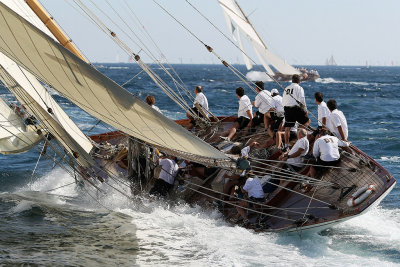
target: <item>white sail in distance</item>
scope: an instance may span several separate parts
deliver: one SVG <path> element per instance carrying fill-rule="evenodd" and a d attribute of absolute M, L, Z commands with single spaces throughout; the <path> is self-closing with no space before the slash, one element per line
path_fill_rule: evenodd
<path fill-rule="evenodd" d="M 51 108 L 52 112 L 52 118 L 57 121 L 74 140 L 88 153 L 90 152 L 93 146 L 91 142 L 73 121 L 69 117 L 51 96 L 39 81 L 31 74 L 18 65 L 4 54 L 0 52 L 0 64 L 16 81 L 44 110 Z M 56 39 L 53 35 L 26 3 L 25 0 L 0 0 L 3 3 L 43 32 L 44 33 L 56 41 Z M 18 99 L 24 105 L 23 99 Z"/>
<path fill-rule="evenodd" d="M 33 74 L 43 82 L 49 85 L 78 106 L 93 116 L 122 131 L 127 134 L 137 138 L 162 149 L 191 160 L 210 165 L 223 165 L 230 162 L 229 158 L 224 154 L 190 133 L 185 129 L 153 109 L 141 100 L 124 89 L 73 54 L 4 5 L 0 3 L 0 51 Z"/>
<path fill-rule="evenodd" d="M 274 75 L 274 73 L 268 64 L 272 65 L 278 72 L 287 75 L 300 74 L 300 71 L 288 64 L 282 59 L 276 55 L 271 52 L 267 47 L 262 40 L 241 10 L 236 1 L 232 0 L 218 0 L 220 5 L 222 8 L 225 15 L 230 20 L 226 19 L 229 29 L 234 29 L 232 28 L 240 29 L 244 34 L 252 45 L 255 50 L 268 74 Z M 240 44 L 241 50 L 243 46 Z"/>

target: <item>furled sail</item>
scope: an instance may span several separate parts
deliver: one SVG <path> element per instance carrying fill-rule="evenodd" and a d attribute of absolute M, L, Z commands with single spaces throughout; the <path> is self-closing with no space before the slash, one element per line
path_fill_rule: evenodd
<path fill-rule="evenodd" d="M 192 160 L 209 165 L 224 165 L 230 161 L 227 156 L 187 131 L 182 127 L 161 114 L 102 74 L 88 64 L 77 57 L 3 4 L 0 4 L 0 51 L 33 74 L 43 82 L 51 86 L 88 113 L 98 118 L 112 126 L 126 133 L 160 148 Z"/>
<path fill-rule="evenodd" d="M 19 116 L 5 103 L 3 99 L 0 98 L 0 153 L 5 154 L 14 154 L 26 152 L 36 145 L 42 140 L 42 136 L 37 134 L 35 128 L 31 127 L 26 127 Z"/>
<path fill-rule="evenodd" d="M 266 46 L 246 17 L 241 10 L 236 1 L 232 0 L 219 0 L 219 4 L 220 4 L 226 17 L 229 17 L 230 20 L 227 20 L 228 28 L 232 29 L 232 27 L 239 29 L 242 31 L 251 43 L 257 52 L 258 56 L 262 58 L 267 62 L 273 66 L 276 70 L 283 74 L 291 75 L 296 74 L 300 74 L 300 72 L 276 55 L 271 52 Z M 268 73 L 268 74 L 272 75 L 274 74 L 268 65 L 263 63 L 263 65 Z"/>

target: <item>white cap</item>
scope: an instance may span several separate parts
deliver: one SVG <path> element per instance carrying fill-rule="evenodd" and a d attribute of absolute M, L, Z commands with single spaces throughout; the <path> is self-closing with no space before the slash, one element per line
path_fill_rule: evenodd
<path fill-rule="evenodd" d="M 279 94 L 279 91 L 278 90 L 274 88 L 274 89 L 271 90 L 271 94 Z"/>

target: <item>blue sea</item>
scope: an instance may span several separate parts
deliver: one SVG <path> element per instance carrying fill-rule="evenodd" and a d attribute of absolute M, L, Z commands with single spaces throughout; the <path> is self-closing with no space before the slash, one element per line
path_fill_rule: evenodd
<path fill-rule="evenodd" d="M 224 221 L 218 211 L 181 203 L 176 205 L 144 199 L 130 199 L 106 185 L 100 185 L 102 192 L 89 188 L 81 188 L 71 184 L 75 179 L 48 159 L 40 159 L 37 170 L 33 173 L 39 154 L 36 149 L 24 154 L 0 157 L 0 266 L 168 266 L 172 265 L 183 266 L 400 266 L 400 185 L 396 186 L 380 205 L 367 213 L 343 223 L 321 233 L 295 234 L 258 233 L 237 226 L 233 227 Z M 395 178 L 400 178 L 400 67 L 374 67 L 308 66 L 318 70 L 322 78 L 314 82 L 301 83 L 305 91 L 309 110 L 316 115 L 317 109 L 312 96 L 317 91 L 323 92 L 326 100 L 334 98 L 347 118 L 349 126 L 349 140 L 376 160 L 392 173 Z M 197 85 L 203 85 L 212 112 L 217 115 L 230 115 L 236 113 L 238 104 L 234 89 L 242 85 L 251 99 L 256 95 L 225 67 L 220 65 L 173 65 L 190 92 Z M 134 64 L 95 64 L 99 70 L 121 85 L 136 76 L 124 86 L 134 94 L 143 99 L 149 94 L 155 95 L 157 106 L 171 119 L 185 118 L 185 113 L 171 100 Z M 53 91 L 53 95 L 75 122 L 85 131 L 98 122 Z M 108 126 L 99 124 L 91 133 L 99 133 L 110 130 Z M 1 87 L 0 92 L 8 101 L 14 101 L 13 96 L 5 89 Z M 283 92 L 275 83 L 267 82 L 266 89 L 276 88 Z M 128 193 L 129 189 L 120 184 L 113 185 Z M 247 72 L 244 66 L 236 65 L 243 74 Z M 160 75 L 166 77 L 157 66 L 153 66 Z M 317 125 L 315 118 L 311 124 Z M 67 186 L 52 190 L 63 185 Z"/>

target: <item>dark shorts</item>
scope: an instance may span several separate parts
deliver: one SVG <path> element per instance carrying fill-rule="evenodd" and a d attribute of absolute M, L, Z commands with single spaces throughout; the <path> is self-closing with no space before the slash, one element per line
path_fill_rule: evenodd
<path fill-rule="evenodd" d="M 323 166 L 337 166 L 339 164 L 340 160 L 340 157 L 338 160 L 332 161 L 324 161 L 319 158 L 318 158 L 315 164 L 318 165 L 323 165 L 321 166 L 314 166 L 314 169 L 318 171 L 323 171 L 328 169 L 330 168 L 322 167 Z"/>
<path fill-rule="evenodd" d="M 294 126 L 296 121 L 302 125 L 308 122 L 310 120 L 309 119 L 304 110 L 298 106 L 292 106 L 290 107 L 286 106 L 284 107 L 285 115 L 285 123 L 284 127 L 292 127 Z"/>
<path fill-rule="evenodd" d="M 198 115 L 200 117 L 204 117 L 201 112 L 198 111 L 197 107 L 192 107 L 191 109 L 193 113 Z"/>
<path fill-rule="evenodd" d="M 166 196 L 171 188 L 173 187 L 173 185 L 168 183 L 165 181 L 161 179 L 156 179 L 156 180 L 153 187 L 149 192 L 149 194 L 153 195 L 162 196 Z"/>
<path fill-rule="evenodd" d="M 257 111 L 255 114 L 255 116 L 252 120 L 252 127 L 254 127 L 264 122 L 264 114 L 260 113 L 262 112 Z"/>
<path fill-rule="evenodd" d="M 250 121 L 251 120 L 245 117 L 240 117 L 236 119 L 235 122 L 237 122 L 239 124 L 239 128 L 237 129 L 242 129 L 246 127 Z"/>
<path fill-rule="evenodd" d="M 283 120 L 284 117 L 278 117 L 275 112 L 271 111 L 270 113 L 272 121 L 273 121 L 271 125 L 271 130 L 274 131 L 278 130 L 280 125 Z"/>
<path fill-rule="evenodd" d="M 293 171 L 298 172 L 303 169 L 303 166 L 300 167 L 296 166 L 286 163 L 282 168 L 289 171 L 295 170 Z"/>
<path fill-rule="evenodd" d="M 264 202 L 265 200 L 265 198 L 260 198 L 250 197 L 249 200 L 255 202 Z"/>

